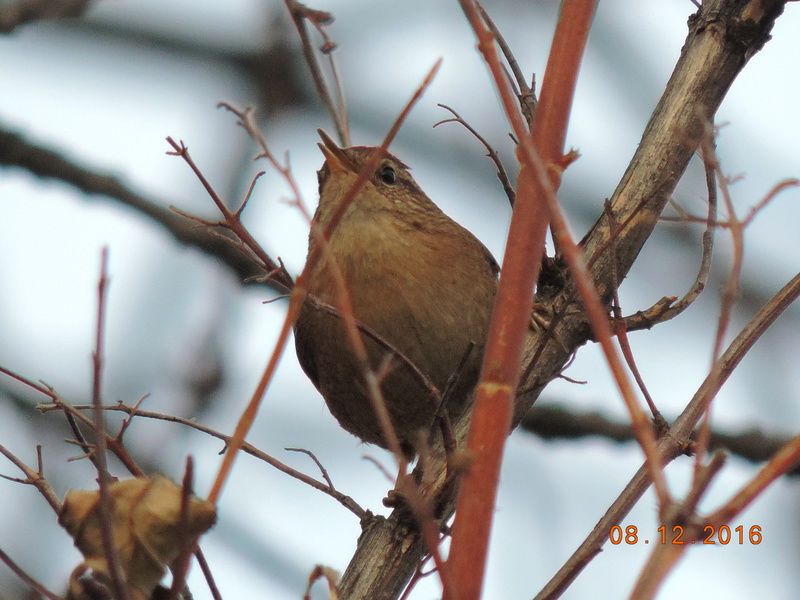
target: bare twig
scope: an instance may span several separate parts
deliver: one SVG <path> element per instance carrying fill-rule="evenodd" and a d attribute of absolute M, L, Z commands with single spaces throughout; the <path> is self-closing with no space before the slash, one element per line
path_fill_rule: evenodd
<path fill-rule="evenodd" d="M 714 476 L 719 472 L 725 461 L 725 455 L 717 452 L 708 464 L 703 466 L 698 477 L 684 500 L 672 504 L 661 511 L 661 522 L 666 530 L 675 531 L 676 529 L 682 533 L 680 544 L 655 544 L 647 563 L 643 568 L 631 594 L 631 598 L 638 600 L 648 600 L 652 599 L 670 571 L 676 564 L 678 559 L 689 546 L 686 542 L 690 543 L 701 538 L 707 526 L 696 512 L 697 503 L 707 490 Z"/>
<path fill-rule="evenodd" d="M 292 173 L 287 154 L 283 165 L 271 151 L 255 119 L 255 111 L 251 108 L 239 109 L 227 103 L 222 102 L 217 106 L 223 108 L 234 114 L 239 119 L 238 123 L 258 146 L 261 152 L 256 156 L 256 160 L 262 158 L 267 160 L 283 178 L 292 191 L 290 205 L 298 208 L 306 219 L 310 222 L 311 214 L 302 199 L 299 187 Z M 284 267 L 281 261 L 280 266 Z"/>
<path fill-rule="evenodd" d="M 49 148 L 33 143 L 18 133 L 0 129 L 0 165 L 23 168 L 35 176 L 63 181 L 90 196 L 100 194 L 117 201 L 152 220 L 167 230 L 177 242 L 194 247 L 226 264 L 241 280 L 258 281 L 250 278 L 263 272 L 250 258 L 231 246 L 230 241 L 209 235 L 206 228 L 199 229 L 188 223 L 186 219 L 166 208 L 168 202 L 148 199 L 136 193 L 117 178 L 76 162 Z"/>
<path fill-rule="evenodd" d="M 388 352 L 387 356 L 399 361 L 418 381 L 422 386 L 431 396 L 433 402 L 438 406 L 442 404 L 442 395 L 430 379 L 418 368 L 416 364 L 394 345 L 361 321 L 355 318 L 355 325 L 360 332 L 371 339 Z M 321 301 L 310 295 L 306 298 L 313 306 L 343 319 L 342 314 L 334 307 Z"/>
<path fill-rule="evenodd" d="M 234 244 L 270 275 L 270 279 L 284 292 L 290 290 L 293 285 L 292 279 L 288 272 L 268 255 L 241 222 L 240 216 L 252 192 L 253 187 L 260 174 L 256 175 L 242 204 L 235 211 L 231 211 L 217 193 L 189 154 L 189 150 L 183 142 L 177 142 L 170 137 L 166 137 L 167 141 L 174 150 L 167 153 L 182 158 L 195 174 L 223 216 L 223 221 L 213 222 L 193 217 L 173 207 L 172 210 L 203 225 L 212 227 L 218 226 L 229 230 L 242 244 Z"/>
<path fill-rule="evenodd" d="M 29 575 L 18 565 L 0 548 L 0 562 L 2 562 L 26 584 L 34 591 L 48 600 L 63 600 L 63 599 L 43 586 L 43 585 Z"/>
<path fill-rule="evenodd" d="M 703 160 L 708 198 L 708 212 L 706 222 L 706 228 L 702 236 L 702 253 L 699 270 L 694 283 L 680 300 L 675 301 L 675 298 L 663 298 L 652 307 L 625 318 L 625 327 L 629 331 L 645 328 L 650 328 L 656 324 L 669 320 L 679 315 L 695 301 L 704 290 L 709 276 L 713 253 L 715 228 L 713 224 L 716 220 L 717 210 L 717 192 L 715 163 L 711 159 L 708 150 L 713 150 L 714 139 L 711 134 L 711 127 L 707 127 L 708 132 L 700 145 L 700 155 Z"/>
<path fill-rule="evenodd" d="M 38 409 L 42 412 L 47 412 L 47 408 L 62 410 L 66 415 L 71 424 L 73 424 L 73 428 L 80 436 L 80 432 L 76 421 L 93 430 L 94 430 L 94 424 L 92 420 L 84 415 L 72 405 L 58 395 L 56 395 L 51 404 L 39 404 Z M 113 437 L 106 432 L 103 432 L 104 440 L 107 450 L 112 452 L 123 464 L 128 471 L 133 475 L 137 477 L 144 476 L 144 472 L 139 467 L 118 437 Z M 96 466 L 95 450 L 91 449 L 88 457 Z M 78 440 L 76 443 L 83 448 L 87 442 Z M 95 430 L 95 436 L 99 434 Z"/>
<path fill-rule="evenodd" d="M 335 488 L 329 475 L 327 471 L 319 460 L 314 453 L 309 450 L 302 448 L 288 447 L 284 449 L 291 452 L 296 452 L 300 453 L 305 454 L 311 458 L 319 469 L 323 478 L 326 482 L 331 491 L 335 491 Z"/>
<path fill-rule="evenodd" d="M 217 586 L 204 555 L 200 549 L 198 549 L 195 554 L 195 558 L 196 558 L 205 578 L 213 599 L 214 600 L 222 600 L 222 596 Z"/>
<path fill-rule="evenodd" d="M 638 368 L 629 342 L 620 304 L 618 289 L 620 282 L 616 268 L 617 262 L 615 241 L 619 231 L 609 200 L 606 201 L 604 214 L 608 221 L 608 225 L 612 242 L 610 248 L 612 259 L 612 275 L 614 283 L 612 287 L 613 300 L 612 298 L 613 327 L 623 356 L 631 373 L 639 388 L 651 412 L 653 419 L 658 425 L 657 434 L 666 432 L 668 427 L 649 392 Z"/>
<path fill-rule="evenodd" d="M 350 146 L 349 131 L 346 110 L 346 106 L 343 100 L 343 91 L 337 69 L 330 53 L 335 48 L 335 44 L 329 40 L 322 27 L 333 22 L 333 15 L 327 12 L 311 9 L 296 0 L 285 0 L 286 5 L 297 29 L 303 49 L 303 54 L 312 77 L 317 93 L 335 126 L 339 139 L 344 146 Z M 323 50 L 330 58 L 337 89 L 338 106 L 334 101 L 328 89 L 306 26 L 306 21 L 310 21 L 325 40 Z"/>
<path fill-rule="evenodd" d="M 32 469 L 15 455 L 2 445 L 0 445 L 0 454 L 2 454 L 26 475 L 25 479 L 19 478 L 15 478 L 4 475 L 0 475 L 4 479 L 27 485 L 31 485 L 35 487 L 58 515 L 61 509 L 61 503 L 55 492 L 45 478 L 43 474 L 43 467 L 41 455 L 41 447 L 37 445 L 37 470 Z"/>
<path fill-rule="evenodd" d="M 782 182 L 773 188 L 758 205 L 751 210 L 748 221 L 737 217 L 727 178 L 723 173 L 713 145 L 707 144 L 703 150 L 704 160 L 714 169 L 728 214 L 728 229 L 731 234 L 733 250 L 733 259 L 730 272 L 723 291 L 719 319 L 713 347 L 711 376 L 716 376 L 717 371 L 722 367 L 718 358 L 732 318 L 733 309 L 738 293 L 744 256 L 744 237 L 745 229 L 755 216 L 781 191 L 800 182 L 791 180 Z M 695 449 L 696 458 L 695 465 L 695 481 L 700 475 L 702 460 L 710 438 L 710 414 L 708 410 L 703 417 Z"/>
<path fill-rule="evenodd" d="M 460 4 L 478 40 L 478 46 L 491 72 L 495 89 L 499 92 L 506 115 L 520 143 L 517 149 L 521 167 L 517 183 L 517 200 L 508 233 L 506 249 L 485 354 L 481 379 L 476 389 L 476 399 L 469 431 L 468 448 L 475 456 L 460 485 L 448 569 L 456 588 L 444 588 L 444 599 L 479 599 L 482 589 L 488 544 L 505 441 L 513 419 L 513 404 L 521 371 L 526 331 L 533 303 L 530 292 L 538 278 L 548 224 L 554 217 L 555 193 L 568 160 L 563 155 L 566 130 L 578 70 L 594 10 L 594 0 L 568 0 L 563 4 L 550 55 L 536 121 L 530 132 L 513 97 L 513 92 L 500 64 L 494 39 L 473 1 L 461 0 Z"/>
<path fill-rule="evenodd" d="M 708 375 L 685 409 L 672 425 L 669 435 L 659 440 L 659 451 L 663 465 L 684 453 L 690 434 L 705 413 L 709 404 L 729 376 L 760 337 L 774 322 L 800 295 L 800 274 L 798 274 L 764 305 L 733 341 L 719 359 L 717 371 Z M 649 468 L 642 466 L 581 545 L 537 596 L 536 600 L 557 598 L 578 575 L 583 568 L 600 550 L 607 540 L 610 528 L 620 522 L 650 486 Z"/>
<path fill-rule="evenodd" d="M 350 497 L 288 466 L 246 442 L 241 449 L 246 453 L 269 464 L 279 470 L 331 496 L 360 519 L 364 518 L 367 512 Z M 223 434 L 194 420 L 143 410 L 136 407 L 130 407 L 121 402 L 115 405 L 105 406 L 104 411 L 118 411 L 128 414 L 131 418 L 136 417 L 159 420 L 179 424 L 196 430 L 216 438 L 224 442 L 227 447 L 230 443 L 231 437 Z M 54 404 L 52 405 L 40 405 L 39 410 L 46 412 L 57 409 L 62 410 L 63 406 Z M 69 406 L 76 411 L 91 410 L 92 406 L 84 405 Z"/>
<path fill-rule="evenodd" d="M 128 600 L 129 594 L 113 532 L 114 509 L 108 487 L 112 479 L 107 469 L 105 420 L 102 408 L 102 369 L 105 315 L 108 281 L 107 271 L 108 249 L 104 246 L 101 256 L 100 275 L 98 285 L 98 299 L 95 346 L 92 357 L 93 367 L 92 399 L 95 437 L 95 464 L 97 468 L 99 491 L 99 518 L 104 554 L 108 564 L 112 588 L 117 598 Z"/>
<path fill-rule="evenodd" d="M 189 510 L 194 484 L 194 462 L 190 455 L 186 461 L 186 465 L 181 488 L 181 499 L 177 538 L 184 541 L 189 535 Z M 186 544 L 186 547 L 175 560 L 171 566 L 173 580 L 170 587 L 168 600 L 179 600 L 181 593 L 186 588 L 186 578 L 188 574 L 192 554 L 197 548 L 196 538 L 191 544 Z"/>
<path fill-rule="evenodd" d="M 516 194 L 498 154 L 483 136 L 482 136 L 452 108 L 443 104 L 437 104 L 451 113 L 453 118 L 440 121 L 433 125 L 434 128 L 444 123 L 454 122 L 459 123 L 463 126 L 486 148 L 487 152 L 486 156 L 492 160 L 497 170 L 497 175 L 512 207 L 513 207 Z"/>
<path fill-rule="evenodd" d="M 482 4 L 478 1 L 477 5 L 480 11 L 482 18 L 491 32 L 513 74 L 516 81 L 517 89 L 517 93 L 522 113 L 526 120 L 529 128 L 532 128 L 535 117 L 537 105 L 537 100 L 534 89 L 535 79 L 532 78 L 532 84 L 529 86 L 516 58 L 510 48 L 499 29 L 489 15 Z"/>
<path fill-rule="evenodd" d="M 778 477 L 788 472 L 791 468 L 796 467 L 800 458 L 800 435 L 788 442 L 756 476 L 753 480 L 746 484 L 727 504 L 708 516 L 708 522 L 712 524 L 720 524 L 728 522 L 747 507 L 768 485 Z"/>
<path fill-rule="evenodd" d="M 430 559 L 430 555 L 421 560 L 418 565 L 411 579 L 399 600 L 408 600 L 412 591 L 419 581 L 437 572 L 435 567 L 428 571 L 423 571 L 423 568 L 426 562 Z"/>

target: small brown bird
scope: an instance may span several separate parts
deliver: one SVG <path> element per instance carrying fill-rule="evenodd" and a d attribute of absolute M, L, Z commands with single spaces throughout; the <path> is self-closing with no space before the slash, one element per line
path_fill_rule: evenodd
<path fill-rule="evenodd" d="M 444 407 L 454 419 L 466 409 L 478 378 L 500 269 L 491 254 L 477 238 L 446 215 L 428 198 L 399 159 L 384 151 L 374 171 L 363 185 L 330 235 L 326 249 L 307 276 L 310 299 L 304 304 L 295 327 L 297 359 L 342 427 L 366 442 L 388 448 L 365 385 L 364 368 L 356 359 L 339 315 L 319 305 L 336 306 L 336 286 L 329 263 L 335 261 L 343 275 L 373 370 L 381 374 L 381 390 L 404 455 L 412 458 L 421 435 L 430 433 L 442 393 L 451 381 Z M 311 225 L 321 231 L 329 222 L 374 150 L 369 147 L 339 148 L 324 132 L 319 131 L 324 143 L 319 145 L 327 160 L 318 174 L 320 201 Z M 309 239 L 309 256 L 319 245 L 313 232 Z"/>

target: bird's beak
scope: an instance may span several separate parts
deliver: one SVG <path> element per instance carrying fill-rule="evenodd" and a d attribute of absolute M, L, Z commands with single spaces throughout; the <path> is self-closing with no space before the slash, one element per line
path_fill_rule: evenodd
<path fill-rule="evenodd" d="M 332 171 L 348 172 L 357 174 L 359 170 L 345 153 L 343 149 L 339 147 L 328 134 L 321 129 L 316 130 L 322 139 L 322 143 L 317 144 L 324 155 L 327 163 Z"/>

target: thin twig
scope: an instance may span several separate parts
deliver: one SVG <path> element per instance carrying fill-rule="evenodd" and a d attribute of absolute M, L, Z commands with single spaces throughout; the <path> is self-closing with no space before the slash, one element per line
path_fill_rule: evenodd
<path fill-rule="evenodd" d="M 263 249 L 241 222 L 240 215 L 250 196 L 255 180 L 253 182 L 242 204 L 235 211 L 231 211 L 212 186 L 192 158 L 187 147 L 182 141 L 178 142 L 167 136 L 166 140 L 174 150 L 166 153 L 182 158 L 194 173 L 209 195 L 222 215 L 225 221 L 211 222 L 194 217 L 190 218 L 204 225 L 222 227 L 231 231 L 244 245 L 250 252 L 251 258 L 256 259 L 262 269 L 269 273 L 274 273 L 272 278 L 276 284 L 280 286 L 284 292 L 290 290 L 293 284 L 291 276 L 274 261 Z M 185 216 L 190 216 L 172 207 L 171 209 Z M 227 104 L 220 105 L 228 108 Z"/>
<path fill-rule="evenodd" d="M 0 129 L 0 165 L 23 168 L 34 176 L 61 181 L 84 193 L 88 199 L 99 194 L 116 201 L 142 215 L 146 216 L 168 231 L 175 241 L 195 248 L 223 262 L 242 280 L 252 277 L 259 269 L 250 257 L 244 256 L 237 250 L 233 249 L 228 242 L 208 235 L 206 228 L 198 229 L 166 207 L 169 202 L 150 199 L 136 193 L 116 177 L 106 174 L 98 169 L 77 163 L 50 148 L 35 144 L 19 133 Z M 286 286 L 273 286 L 283 290 Z"/>
<path fill-rule="evenodd" d="M 284 0 L 299 34 L 305 60 L 311 74 L 318 95 L 322 101 L 337 131 L 338 137 L 344 146 L 350 146 L 346 114 L 343 101 L 338 108 L 332 98 L 318 62 L 315 49 L 310 39 L 306 25 L 306 20 L 310 21 L 320 33 L 324 35 L 321 26 L 333 22 L 333 15 L 327 12 L 310 9 L 296 0 Z M 337 84 L 337 95 L 341 101 L 343 93 L 338 74 L 334 68 L 334 78 Z M 325 49 L 329 54 L 333 47 L 325 35 L 326 42 Z"/>
<path fill-rule="evenodd" d="M 308 456 L 312 459 L 319 469 L 323 478 L 326 482 L 331 491 L 335 491 L 335 488 L 329 475 L 327 471 L 319 460 L 314 453 L 309 450 L 303 448 L 289 447 L 284 448 L 286 451 L 302 453 Z"/>
<path fill-rule="evenodd" d="M 529 87 L 517 60 L 499 29 L 491 18 L 485 8 L 480 2 L 476 2 L 482 18 L 494 37 L 516 80 L 518 97 L 522 113 L 526 120 L 529 128 L 532 128 L 535 117 L 537 105 L 537 99 L 533 87 L 536 79 L 532 79 L 532 83 Z"/>
<path fill-rule="evenodd" d="M 122 600 L 128 600 L 129 596 L 124 573 L 113 534 L 114 508 L 109 490 L 112 479 L 107 469 L 105 420 L 102 405 L 102 371 L 105 316 L 108 280 L 107 272 L 108 250 L 105 246 L 101 254 L 101 263 L 98 287 L 98 299 L 95 346 L 92 357 L 93 367 L 92 399 L 95 437 L 94 455 L 98 478 L 99 494 L 98 513 L 104 554 L 108 564 L 112 588 L 116 597 Z"/>
<path fill-rule="evenodd" d="M 714 243 L 715 222 L 717 217 L 717 207 L 718 203 L 715 166 L 711 159 L 708 149 L 713 149 L 713 138 L 710 134 L 711 127 L 699 147 L 700 156 L 703 160 L 708 198 L 708 210 L 705 230 L 702 236 L 702 254 L 699 268 L 695 281 L 683 297 L 677 301 L 673 298 L 663 298 L 652 307 L 625 318 L 625 326 L 628 331 L 652 327 L 656 324 L 675 318 L 693 303 L 705 289 L 711 268 Z"/>
<path fill-rule="evenodd" d="M 95 470 L 99 468 L 94 447 L 87 441 L 73 413 L 69 411 L 63 411 L 68 424 L 76 439 L 70 441 L 79 446 L 83 453 L 81 456 L 68 458 L 67 461 L 70 462 L 83 459 L 88 459 L 95 466 Z M 85 418 L 85 422 L 90 428 L 93 426 L 89 418 Z"/>
<path fill-rule="evenodd" d="M 725 455 L 717 452 L 708 464 L 703 466 L 699 476 L 683 501 L 674 503 L 660 513 L 662 525 L 673 532 L 677 527 L 682 534 L 681 544 L 655 544 L 648 560 L 643 568 L 631 594 L 631 598 L 638 600 L 649 600 L 655 597 L 657 591 L 679 559 L 693 541 L 701 539 L 707 525 L 695 511 L 697 504 L 708 488 L 714 476 L 719 472 L 725 461 Z"/>
<path fill-rule="evenodd" d="M 39 404 L 36 408 L 43 413 L 52 410 L 60 410 L 64 412 L 77 434 L 83 437 L 75 420 L 94 431 L 95 426 L 92 419 L 84 415 L 72 405 L 57 394 L 53 392 L 50 396 L 52 402 Z M 107 450 L 111 451 L 123 464 L 130 473 L 137 477 L 145 476 L 143 472 L 138 466 L 127 450 L 117 437 L 113 437 L 104 431 L 104 440 Z M 91 449 L 88 457 L 96 466 L 95 450 Z M 78 439 L 75 443 L 83 448 L 87 443 Z"/>
<path fill-rule="evenodd" d="M 616 336 L 623 356 L 651 412 L 653 419 L 659 426 L 660 432 L 666 432 L 668 426 L 655 403 L 636 364 L 635 358 L 628 339 L 625 324 L 623 319 L 618 290 L 620 284 L 618 272 L 616 267 L 618 263 L 616 249 L 616 243 L 612 243 L 610 247 L 612 271 L 612 291 L 613 295 L 612 304 L 614 332 Z M 611 240 L 616 240 L 619 231 L 610 201 L 606 200 L 604 213 L 608 222 Z"/>
<path fill-rule="evenodd" d="M 40 583 L 29 575 L 18 565 L 0 548 L 0 562 L 2 562 L 26 584 L 34 591 L 48 600 L 63 600 L 61 597 L 50 591 Z"/>
<path fill-rule="evenodd" d="M 207 583 L 210 592 L 212 596 L 213 600 L 223 600 L 207 561 L 202 551 L 198 548 L 195 553 L 195 558 L 196 558 Z"/>
<path fill-rule="evenodd" d="M 411 579 L 399 599 L 400 600 L 408 600 L 412 591 L 420 580 L 433 574 L 436 572 L 436 567 L 426 572 L 422 570 L 425 564 L 432 556 L 428 555 L 419 562 Z"/>
<path fill-rule="evenodd" d="M 659 453 L 664 464 L 683 454 L 692 431 L 705 413 L 709 404 L 724 383 L 760 337 L 774 322 L 800 295 L 800 274 L 798 274 L 762 307 L 731 343 L 718 361 L 719 367 L 717 374 L 709 374 L 681 414 L 673 423 L 669 435 L 659 439 Z M 609 529 L 620 522 L 650 486 L 650 469 L 643 464 L 579 547 L 541 591 L 536 595 L 536 600 L 552 599 L 559 596 L 577 576 L 588 562 L 597 554 L 608 539 Z"/>
<path fill-rule="evenodd" d="M 516 194 L 498 154 L 485 138 L 481 135 L 454 110 L 450 107 L 441 103 L 437 105 L 452 113 L 454 118 L 440 121 L 433 125 L 434 128 L 444 123 L 454 122 L 459 123 L 463 126 L 486 148 L 487 152 L 486 156 L 492 160 L 497 170 L 496 174 L 513 208 Z"/>
<path fill-rule="evenodd" d="M 310 211 L 302 200 L 300 189 L 292 173 L 287 154 L 284 165 L 279 161 L 271 151 L 255 119 L 255 111 L 251 108 L 239 109 L 228 103 L 218 103 L 218 108 L 223 108 L 234 114 L 238 119 L 238 125 L 242 127 L 261 150 L 255 159 L 264 158 L 275 168 L 288 185 L 291 191 L 290 205 L 298 207 L 306 219 L 310 221 L 311 217 Z"/>
<path fill-rule="evenodd" d="M 61 502 L 53 489 L 44 477 L 41 456 L 41 447 L 37 445 L 38 466 L 38 470 L 35 471 L 15 455 L 2 445 L 0 445 L 0 452 L 26 475 L 26 479 L 18 478 L 14 478 L 4 475 L 0 475 L 4 479 L 27 485 L 34 486 L 54 510 L 56 514 L 60 513 L 61 507 Z"/>
<path fill-rule="evenodd" d="M 374 341 L 386 351 L 388 357 L 398 360 L 418 381 L 422 386 L 430 395 L 433 402 L 437 407 L 443 404 L 442 395 L 430 379 L 420 370 L 418 366 L 399 349 L 371 328 L 359 320 L 355 319 L 356 326 L 359 331 Z M 314 307 L 327 312 L 343 320 L 344 318 L 341 313 L 334 307 L 326 303 L 323 303 L 313 296 L 309 295 L 306 300 Z"/>
<path fill-rule="evenodd" d="M 292 468 L 248 443 L 246 441 L 241 449 L 246 453 L 269 464 L 277 469 L 330 496 L 356 515 L 360 520 L 368 513 L 350 497 Z M 223 434 L 194 420 L 170 415 L 143 410 L 135 407 L 131 407 L 119 402 L 118 404 L 102 407 L 107 411 L 120 411 L 134 417 L 159 420 L 179 424 L 194 429 L 223 441 L 228 448 L 232 437 Z M 63 408 L 59 405 L 41 405 L 38 410 L 45 412 Z M 84 405 L 69 406 L 76 411 L 91 410 L 92 406 Z"/>
<path fill-rule="evenodd" d="M 727 523 L 742 511 L 773 481 L 778 477 L 784 474 L 797 465 L 800 458 L 800 436 L 796 436 L 786 444 L 754 478 L 749 482 L 728 502 L 722 507 L 708 516 L 707 521 L 712 524 L 718 524 Z"/>
<path fill-rule="evenodd" d="M 194 462 L 191 456 L 188 456 L 181 488 L 181 499 L 177 533 L 176 538 L 187 544 L 185 548 L 173 562 L 171 566 L 173 580 L 170 587 L 168 600 L 179 600 L 181 593 L 186 589 L 186 582 L 192 555 L 197 546 L 196 536 L 190 543 L 186 543 L 189 537 L 189 513 L 194 484 Z"/>

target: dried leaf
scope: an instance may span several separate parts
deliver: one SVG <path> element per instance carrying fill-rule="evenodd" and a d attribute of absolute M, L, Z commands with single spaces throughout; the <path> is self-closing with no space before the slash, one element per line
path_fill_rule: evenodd
<path fill-rule="evenodd" d="M 200 535 L 212 527 L 216 520 L 216 508 L 210 503 L 193 496 L 189 499 L 187 515 L 181 515 L 182 490 L 180 486 L 160 475 L 131 479 L 112 483 L 108 489 L 111 500 L 111 523 L 113 543 L 132 598 L 149 598 L 163 576 L 168 565 Z M 96 580 L 108 584 L 111 580 L 107 558 L 102 539 L 99 491 L 74 490 L 67 494 L 58 521 L 70 534 L 86 560 L 73 571 L 70 581 L 70 599 L 87 600 L 97 597 L 81 580 L 90 571 Z"/>

